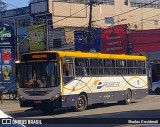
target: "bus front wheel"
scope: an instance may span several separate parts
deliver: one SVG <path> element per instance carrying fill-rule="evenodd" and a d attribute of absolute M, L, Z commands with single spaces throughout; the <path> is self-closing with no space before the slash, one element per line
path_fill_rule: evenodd
<path fill-rule="evenodd" d="M 87 99 L 86 95 L 82 94 L 80 94 L 77 99 L 77 100 L 75 108 L 76 111 L 82 111 L 86 109 L 87 105 Z"/>

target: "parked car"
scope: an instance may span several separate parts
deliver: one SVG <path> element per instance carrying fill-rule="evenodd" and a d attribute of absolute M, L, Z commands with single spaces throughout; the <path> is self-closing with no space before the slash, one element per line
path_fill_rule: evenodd
<path fill-rule="evenodd" d="M 157 82 L 153 82 L 152 85 L 152 91 L 156 93 L 158 95 L 160 95 L 160 80 Z"/>

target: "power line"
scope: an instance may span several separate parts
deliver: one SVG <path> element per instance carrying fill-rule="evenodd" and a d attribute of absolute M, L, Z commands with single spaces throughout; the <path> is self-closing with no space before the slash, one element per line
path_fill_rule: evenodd
<path fill-rule="evenodd" d="M 155 0 L 151 2 L 143 5 L 134 9 L 121 13 L 113 16 L 111 17 L 115 17 L 120 16 L 125 14 L 139 9 L 146 6 L 151 4 L 159 0 Z M 96 20 L 93 22 L 104 20 L 104 17 L 103 19 Z"/>
<path fill-rule="evenodd" d="M 16 8 L 20 8 L 20 7 L 13 5 L 5 2 L 1 2 L 5 4 Z"/>
<path fill-rule="evenodd" d="M 152 17 L 148 17 L 142 20 L 146 20 L 151 18 L 156 17 L 160 15 L 160 12 L 159 14 L 151 16 Z M 137 21 L 130 23 L 133 24 L 137 22 L 138 22 L 140 21 Z"/>
<path fill-rule="evenodd" d="M 53 22 L 53 24 L 63 20 L 74 15 L 87 8 L 87 5 L 86 7 L 76 12 L 71 15 L 57 21 Z M 21 42 L 17 44 L 19 46 L 27 37 L 28 39 L 29 34 L 29 32 L 27 36 L 23 38 Z M 45 26 L 45 24 L 41 25 L 39 25 L 39 26 L 29 31 L 30 32 L 43 26 Z M 19 59 L 19 54 L 17 54 L 18 56 Z M 47 21 L 48 21 L 48 20 L 47 19 Z M 47 41 L 47 43 L 48 43 L 48 42 Z M 19 48 L 19 47 L 18 46 L 18 48 Z"/>
<path fill-rule="evenodd" d="M 67 18 L 69 18 L 74 15 L 87 8 L 87 4 L 86 7 L 81 9 L 81 10 L 78 11 L 69 16 L 66 16 L 65 18 L 58 20 L 54 22 L 53 21 L 53 25 L 56 23 L 61 21 Z"/>
<path fill-rule="evenodd" d="M 58 20 L 57 21 L 53 22 L 54 25 L 55 23 L 62 21 L 62 20 L 69 18 L 79 12 L 83 10 L 87 7 L 84 8 L 80 10 L 78 12 L 76 12 L 69 16 L 66 17 L 62 19 Z M 121 15 L 126 13 L 128 13 L 132 11 L 139 9 L 139 8 L 136 8 L 136 9 L 131 10 L 127 12 L 124 12 L 124 13 L 120 14 L 119 15 Z M 158 0 L 153 1 L 148 4 L 144 5 L 145 6 L 150 4 Z M 35 29 L 38 29 L 39 27 L 44 26 L 44 24 L 43 25 L 41 25 L 36 28 Z M 118 16 L 118 15 L 116 15 L 113 17 Z M 84 26 L 87 24 L 83 25 Z M 99 20 L 96 20 L 99 21 Z M 87 23 L 88 24 L 88 23 Z M 34 29 L 33 29 L 34 30 Z M 30 31 L 29 31 L 30 32 Z"/>
<path fill-rule="evenodd" d="M 142 6 L 138 8 L 133 9 L 129 11 L 127 11 L 123 13 L 116 15 L 112 16 L 114 17 L 122 15 L 136 10 L 151 4 L 159 0 L 155 0 L 149 3 L 145 4 Z M 54 22 L 53 21 L 53 26 L 54 24 L 55 23 L 59 22 L 67 18 L 69 18 L 77 13 L 78 13 L 88 7 L 86 5 L 86 7 L 82 9 L 77 12 L 76 12 L 69 16 L 66 16 L 65 18 L 58 20 Z M 105 19 L 101 19 L 93 21 L 94 22 L 103 20 Z M 88 23 L 87 24 L 80 26 L 82 27 L 87 25 Z M 52 20 L 51 18 L 50 20 Z"/>

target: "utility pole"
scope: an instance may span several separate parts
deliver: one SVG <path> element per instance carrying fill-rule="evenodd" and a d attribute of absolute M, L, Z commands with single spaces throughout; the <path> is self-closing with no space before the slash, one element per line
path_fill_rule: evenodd
<path fill-rule="evenodd" d="M 90 4 L 89 2 L 90 7 L 89 20 L 88 30 L 90 31 L 92 28 L 92 14 L 93 4 L 93 0 L 90 0 Z"/>
<path fill-rule="evenodd" d="M 93 31 L 94 33 L 92 26 L 92 21 L 93 23 L 92 19 L 92 15 L 93 5 L 98 4 L 98 5 L 101 3 L 93 0 L 90 0 L 89 5 L 90 12 L 89 13 L 89 19 L 88 30 L 88 34 L 86 35 L 88 35 L 87 39 L 88 43 L 87 41 L 88 46 L 88 50 L 89 52 L 92 47 L 90 46 L 92 46 L 92 42 L 94 38 L 94 34 Z"/>
<path fill-rule="evenodd" d="M 45 30 L 46 36 L 46 50 L 49 50 L 49 43 L 48 45 L 49 41 L 49 37 L 48 26 L 48 18 L 46 17 L 45 21 L 46 19 L 46 25 L 44 26 L 46 26 Z"/>
<path fill-rule="evenodd" d="M 87 42 L 88 46 L 88 51 L 90 51 L 92 42 L 92 36 L 91 38 L 92 34 L 92 14 L 93 4 L 93 0 L 90 0 L 89 5 L 90 13 L 89 14 L 89 18 L 88 31 L 88 39 L 87 37 L 88 44 Z"/>
<path fill-rule="evenodd" d="M 18 33 L 19 33 L 18 30 L 18 19 L 15 20 L 16 30 L 16 54 L 15 52 L 16 56 L 15 54 L 17 60 L 19 60 L 19 44 L 18 40 L 19 42 Z"/>

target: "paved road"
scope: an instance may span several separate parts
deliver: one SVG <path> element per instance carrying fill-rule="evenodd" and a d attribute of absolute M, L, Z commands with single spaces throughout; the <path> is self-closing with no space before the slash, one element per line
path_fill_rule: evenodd
<path fill-rule="evenodd" d="M 55 118 L 79 118 L 123 118 L 155 118 L 160 119 L 160 96 L 156 95 L 148 95 L 148 96 L 142 99 L 133 101 L 133 103 L 129 105 L 122 105 L 115 103 L 111 103 L 107 104 L 104 106 L 95 107 L 89 106 L 88 109 L 82 112 L 75 112 L 71 109 L 58 109 L 48 114 L 45 114 L 38 110 L 34 110 L 30 109 L 23 112 L 9 114 L 15 118 L 20 119 L 38 119 L 55 120 Z M 90 126 L 95 127 L 102 127 L 121 126 L 116 124 L 109 125 L 111 124 L 104 125 L 102 124 L 97 125 L 95 124 Z M 60 125 L 56 124 L 56 127 L 69 127 L 67 126 L 74 127 L 82 127 L 82 125 Z M 138 125 L 132 124 L 128 125 L 121 125 L 122 126 L 120 127 L 127 126 L 132 126 L 136 127 Z M 156 125 L 152 126 L 148 126 L 151 127 L 156 127 L 160 126 L 160 125 Z M 53 125 L 48 126 L 47 124 L 47 127 L 49 127 Z M 41 126 L 43 127 L 45 125 Z M 88 127 L 88 126 L 89 125 L 85 126 Z M 147 127 L 146 124 L 145 127 Z"/>
<path fill-rule="evenodd" d="M 16 118 L 30 118 L 39 119 L 46 118 L 44 119 L 51 118 L 61 118 L 65 117 L 72 118 L 160 118 L 160 96 L 156 95 L 148 95 L 148 96 L 142 99 L 133 101 L 133 103 L 129 105 L 120 105 L 116 103 L 111 103 L 107 104 L 104 106 L 100 106 L 95 108 L 91 106 L 88 107 L 88 109 L 82 112 L 75 112 L 71 109 L 60 109 L 56 110 L 49 114 L 45 114 L 38 110 L 36 111 L 31 109 L 24 112 L 17 113 L 11 114 L 10 115 Z"/>

